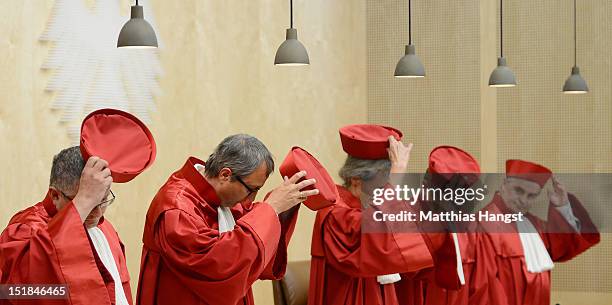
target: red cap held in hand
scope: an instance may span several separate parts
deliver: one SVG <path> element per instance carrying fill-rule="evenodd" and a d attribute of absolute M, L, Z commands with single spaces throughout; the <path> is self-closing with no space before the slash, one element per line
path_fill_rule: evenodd
<path fill-rule="evenodd" d="M 101 109 L 93 112 L 84 119 L 81 129 L 80 149 L 85 162 L 92 156 L 97 156 L 107 161 L 113 178 L 113 182 L 123 183 L 131 180 L 147 168 L 154 162 L 156 155 L 156 145 L 153 137 L 146 125 L 133 115 L 123 111 L 112 109 Z"/>
<path fill-rule="evenodd" d="M 300 171 L 306 171 L 306 177 L 303 179 L 315 179 L 316 183 L 312 186 L 303 189 L 306 190 L 315 188 L 319 190 L 319 194 L 313 196 L 309 196 L 303 203 L 312 210 L 318 210 L 333 205 L 336 201 L 338 196 L 335 184 L 328 173 L 318 160 L 305 150 L 299 147 L 293 147 L 285 158 L 279 169 L 281 175 L 289 178 Z"/>

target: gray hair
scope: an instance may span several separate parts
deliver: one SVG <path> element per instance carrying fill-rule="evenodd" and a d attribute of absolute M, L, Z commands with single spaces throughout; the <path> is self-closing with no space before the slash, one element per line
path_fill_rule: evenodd
<path fill-rule="evenodd" d="M 378 159 L 374 160 L 362 159 L 356 158 L 349 155 L 346 160 L 343 166 L 339 171 L 339 175 L 344 181 L 344 186 L 349 187 L 351 178 L 360 178 L 365 181 L 372 179 L 378 173 L 382 171 L 388 173 L 391 167 L 391 163 L 389 159 Z"/>
<path fill-rule="evenodd" d="M 206 177 L 216 177 L 223 168 L 230 168 L 235 176 L 242 177 L 252 174 L 264 161 L 266 165 L 266 174 L 269 175 L 274 169 L 274 163 L 272 155 L 263 143 L 255 137 L 244 134 L 236 134 L 225 138 L 215 149 L 206 162 L 205 173 Z"/>
<path fill-rule="evenodd" d="M 85 164 L 78 145 L 64 149 L 54 156 L 51 170 L 49 186 L 54 187 L 64 192 L 76 192 L 81 175 Z"/>

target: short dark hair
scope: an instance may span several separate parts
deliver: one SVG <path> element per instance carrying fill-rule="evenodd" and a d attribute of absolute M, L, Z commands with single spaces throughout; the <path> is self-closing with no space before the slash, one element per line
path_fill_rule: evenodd
<path fill-rule="evenodd" d="M 231 169 L 234 175 L 240 177 L 244 177 L 249 175 L 255 171 L 264 161 L 266 165 L 266 174 L 269 175 L 274 169 L 274 163 L 272 155 L 263 143 L 255 137 L 244 134 L 236 134 L 225 138 L 215 149 L 208 159 L 205 166 L 205 175 L 208 177 L 216 177 L 222 169 L 226 167 Z"/>
<path fill-rule="evenodd" d="M 85 163 L 81 154 L 79 146 L 74 146 L 69 148 L 64 149 L 54 156 L 51 170 L 49 186 L 54 187 L 64 192 L 76 192 Z"/>

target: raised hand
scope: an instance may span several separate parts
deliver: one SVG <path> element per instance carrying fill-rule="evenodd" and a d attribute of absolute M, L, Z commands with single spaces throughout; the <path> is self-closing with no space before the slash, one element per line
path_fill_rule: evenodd
<path fill-rule="evenodd" d="M 100 204 L 107 194 L 112 184 L 112 178 L 110 169 L 108 167 L 108 162 L 95 156 L 91 156 L 87 161 L 81 175 L 78 191 L 73 200 L 74 204 L 82 219 L 84 221 L 92 210 L 98 205 Z"/>
<path fill-rule="evenodd" d="M 393 136 L 389 136 L 389 146 L 388 150 L 389 158 L 392 164 L 391 169 L 391 173 L 406 173 L 410 159 L 410 155 L 413 145 L 411 142 L 406 147 L 401 141 L 397 141 Z"/>
<path fill-rule="evenodd" d="M 553 191 L 549 190 L 548 191 L 548 196 L 550 201 L 553 205 L 558 207 L 563 206 L 569 203 L 569 200 L 567 191 L 564 185 L 558 180 L 556 176 L 552 176 Z"/>
<path fill-rule="evenodd" d="M 307 199 L 307 197 L 319 194 L 319 189 L 305 190 L 301 190 L 316 183 L 315 179 L 308 179 L 298 182 L 301 179 L 306 176 L 306 171 L 300 171 L 292 176 L 291 178 L 285 177 L 284 182 L 278 187 L 271 191 L 266 201 L 276 212 L 277 215 L 291 208 Z"/>

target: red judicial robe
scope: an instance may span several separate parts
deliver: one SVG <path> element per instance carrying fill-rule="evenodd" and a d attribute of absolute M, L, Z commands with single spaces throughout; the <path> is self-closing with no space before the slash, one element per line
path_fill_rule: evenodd
<path fill-rule="evenodd" d="M 161 188 L 153 200 L 147 214 L 143 237 L 143 245 L 137 301 L 138 305 L 195 304 L 218 305 L 254 304 L 251 286 L 257 279 L 279 279 L 284 275 L 287 259 L 287 246 L 297 219 L 295 209 L 286 214 L 281 214 L 281 221 L 271 206 L 265 203 L 257 203 L 246 205 L 237 204 L 231 211 L 236 221 L 234 229 L 219 236 L 218 213 L 219 200 L 213 188 L 193 166 L 205 163 L 191 156 L 182 168 L 175 172 Z"/>
<path fill-rule="evenodd" d="M 475 246 L 479 236 L 471 231 L 463 233 L 457 233 L 461 255 L 465 284 L 456 289 L 447 289 L 436 280 L 434 268 L 429 268 L 415 272 L 402 274 L 402 280 L 396 283 L 396 288 L 399 304 L 404 305 L 463 305 L 474 304 L 475 292 L 471 287 L 475 287 L 474 282 L 473 272 L 476 256 Z"/>
<path fill-rule="evenodd" d="M 550 271 L 535 273 L 528 272 L 520 239 L 515 223 L 507 224 L 505 228 L 493 227 L 500 223 L 481 223 L 483 231 L 482 241 L 478 243 L 476 268 L 485 271 L 475 273 L 477 277 L 483 277 L 475 281 L 479 286 L 473 288 L 481 292 L 478 304 L 525 305 L 548 305 L 550 301 L 551 277 Z M 599 242 L 600 236 L 588 214 L 576 197 L 569 193 L 569 199 L 573 213 L 581 224 L 581 232 L 576 232 L 554 206 L 550 204 L 547 221 L 542 220 L 531 214 L 526 215 L 540 234 L 542 240 L 553 262 L 562 262 L 570 260 Z M 501 196 L 497 193 L 490 204 L 482 210 L 494 213 L 510 213 Z"/>
<path fill-rule="evenodd" d="M 335 205 L 318 211 L 314 226 L 311 251 L 312 259 L 308 305 L 398 305 L 394 284 L 380 285 L 375 276 L 394 273 L 412 272 L 433 266 L 436 260 L 436 254 L 431 255 L 433 247 L 449 246 L 447 243 L 431 244 L 427 236 L 416 233 L 361 233 L 362 212 L 360 199 L 356 198 L 345 187 L 337 186 L 339 198 Z M 449 269 L 456 271 L 456 263 Z M 452 257 L 456 260 L 452 246 Z"/>
<path fill-rule="evenodd" d="M 99 258 L 93 246 L 77 211 L 72 201 L 59 211 L 55 207 L 49 194 L 41 202 L 16 214 L 12 218 L 0 237 L 0 284 L 67 284 L 70 298 L 62 300 L 0 300 L 0 304 L 92 304 L 92 299 L 97 304 L 115 304 L 115 285 L 112 277 Z M 117 266 L 127 300 L 132 305 L 130 285 L 123 245 L 110 222 L 102 219 L 98 226 L 107 239 Z"/>

